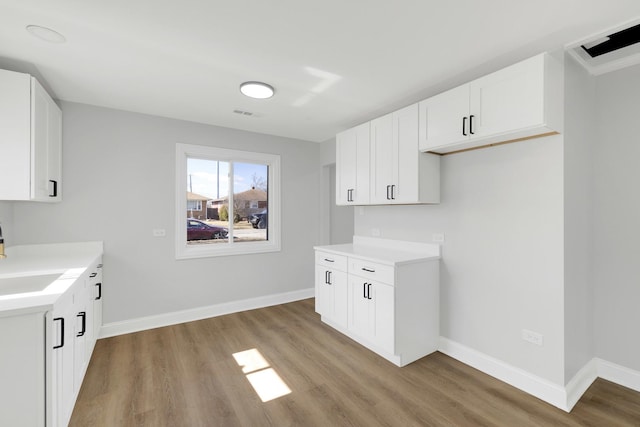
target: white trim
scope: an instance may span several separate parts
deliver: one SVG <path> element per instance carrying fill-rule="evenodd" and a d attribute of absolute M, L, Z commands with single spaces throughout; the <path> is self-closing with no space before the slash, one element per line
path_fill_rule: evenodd
<path fill-rule="evenodd" d="M 640 371 L 636 371 L 617 364 L 596 358 L 598 369 L 598 375 L 599 377 L 617 384 L 631 389 L 640 392 Z"/>
<path fill-rule="evenodd" d="M 440 337 L 439 351 L 449 356 L 513 386 L 546 402 L 563 410 L 568 412 L 566 392 L 564 387 L 532 374 L 526 371 L 508 364 L 495 358 L 455 342 L 443 337 Z"/>
<path fill-rule="evenodd" d="M 596 359 L 592 359 L 581 369 L 574 376 L 565 386 L 566 394 L 566 403 L 567 411 L 571 410 L 590 386 L 598 377 L 598 364 Z"/>
<path fill-rule="evenodd" d="M 104 324 L 98 337 L 104 338 L 161 327 L 239 312 L 292 302 L 313 297 L 315 293 L 315 288 L 308 288 L 300 290 L 236 301 L 224 303 L 192 309 L 145 317 L 123 321 Z"/>
<path fill-rule="evenodd" d="M 225 149 L 209 146 L 205 146 L 176 143 L 176 149 L 175 204 L 176 208 L 175 219 L 175 258 L 178 260 L 219 256 L 239 255 L 270 252 L 277 252 L 281 250 L 281 206 L 280 193 L 281 189 L 280 156 L 275 154 L 271 154 Z M 233 227 L 229 227 L 229 241 L 225 244 L 218 243 L 210 245 L 188 245 L 185 223 L 187 216 L 187 202 L 185 198 L 187 170 L 187 161 L 189 157 L 229 162 L 229 174 L 233 177 L 233 163 L 250 163 L 268 165 L 268 233 L 268 240 L 255 242 L 233 242 Z M 230 179 L 229 198 L 229 216 L 233 219 L 233 193 Z"/>
<path fill-rule="evenodd" d="M 640 372 L 597 358 L 590 360 L 564 387 L 537 376 L 473 349 L 440 336 L 439 351 L 459 361 L 477 369 L 540 399 L 567 412 L 571 410 L 594 381 L 599 377 L 636 391 L 640 392 Z"/>

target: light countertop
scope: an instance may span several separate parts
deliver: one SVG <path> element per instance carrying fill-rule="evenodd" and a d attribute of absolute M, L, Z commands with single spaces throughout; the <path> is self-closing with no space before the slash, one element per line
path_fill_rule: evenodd
<path fill-rule="evenodd" d="M 83 242 L 81 243 L 68 243 L 12 246 L 6 249 L 7 258 L 0 260 L 0 313 L 17 310 L 41 310 L 52 306 L 55 302 L 103 253 L 103 242 Z"/>
<path fill-rule="evenodd" d="M 354 236 L 353 243 L 336 245 L 316 246 L 314 249 L 336 254 L 356 257 L 361 259 L 384 264 L 393 265 L 405 264 L 427 260 L 436 260 L 440 259 L 440 246 L 435 244 L 401 241 L 388 239 Z"/>

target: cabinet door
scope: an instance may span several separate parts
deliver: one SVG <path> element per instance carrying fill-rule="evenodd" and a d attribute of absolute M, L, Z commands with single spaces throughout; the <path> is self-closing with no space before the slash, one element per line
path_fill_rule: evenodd
<path fill-rule="evenodd" d="M 371 130 L 371 143 L 370 200 L 372 204 L 386 204 L 391 203 L 391 186 L 395 183 L 394 174 L 396 167 L 394 164 L 397 160 L 397 151 L 393 139 L 393 114 L 388 114 L 370 122 Z"/>
<path fill-rule="evenodd" d="M 316 271 L 315 290 L 315 311 L 322 316 L 328 316 L 331 312 L 330 306 L 331 307 L 333 296 L 333 291 L 327 283 L 327 275 L 329 270 L 316 264 L 315 273 Z"/>
<path fill-rule="evenodd" d="M 345 328 L 347 327 L 347 309 L 348 305 L 347 276 L 346 272 L 333 269 L 324 268 L 321 266 L 316 266 L 316 311 L 324 317 Z"/>
<path fill-rule="evenodd" d="M 349 276 L 349 287 L 350 307 L 348 319 L 349 330 L 385 351 L 393 354 L 395 349 L 394 340 L 395 317 L 394 310 L 394 290 L 393 286 L 369 280 L 356 276 Z"/>
<path fill-rule="evenodd" d="M 369 204 L 369 181 L 370 159 L 369 123 L 368 122 L 338 134 L 336 138 L 336 204 L 340 205 L 357 204 Z"/>
<path fill-rule="evenodd" d="M 414 203 L 419 201 L 419 185 L 420 181 L 419 170 L 419 156 L 423 154 L 419 152 L 418 141 L 418 104 L 414 104 L 393 113 L 393 137 L 394 155 L 392 162 L 394 167 L 391 194 L 392 203 Z"/>
<path fill-rule="evenodd" d="M 14 314 L 10 312 L 0 312 L 0 336 L 2 340 L 0 346 L 0 426 L 45 426 L 45 313 Z"/>
<path fill-rule="evenodd" d="M 375 322 L 373 305 L 368 295 L 371 285 L 366 279 L 356 276 L 349 276 L 348 283 L 349 300 L 348 321 L 348 329 L 355 334 L 371 342 L 374 335 Z"/>
<path fill-rule="evenodd" d="M 30 124 L 31 120 L 30 75 L 4 70 L 0 70 L 0 139 L 2 147 L 0 158 L 0 200 L 28 200 L 30 196 Z"/>
<path fill-rule="evenodd" d="M 73 408 L 74 390 L 74 332 L 75 312 L 72 292 L 67 292 L 55 303 L 52 314 L 51 364 L 52 368 L 51 377 L 50 397 L 51 417 L 54 425 L 62 426 L 67 425 Z"/>
<path fill-rule="evenodd" d="M 485 137 L 505 133 L 543 123 L 544 119 L 544 55 L 539 55 L 469 83 L 471 104 L 470 113 L 473 117 L 473 137 Z"/>
<path fill-rule="evenodd" d="M 74 342 L 74 374 L 74 396 L 76 396 L 81 386 L 86 364 L 87 332 L 87 311 L 88 303 L 87 278 L 84 276 L 77 280 L 75 285 L 74 300 L 74 311 L 73 328 L 74 332 L 73 336 Z"/>
<path fill-rule="evenodd" d="M 469 85 L 463 85 L 420 102 L 419 107 L 419 150 L 428 151 L 436 147 L 461 142 L 469 138 Z"/>
<path fill-rule="evenodd" d="M 36 79 L 32 78 L 31 99 L 32 107 L 31 134 L 31 198 L 38 201 L 60 201 L 61 149 L 61 111 L 49 95 Z"/>
<path fill-rule="evenodd" d="M 48 190 L 47 201 L 57 202 L 62 200 L 62 113 L 60 109 L 49 96 L 48 127 L 47 152 Z"/>
<path fill-rule="evenodd" d="M 103 280 L 102 275 L 102 265 L 100 262 L 96 269 L 97 275 L 93 278 L 92 289 L 92 294 L 91 302 L 93 305 L 92 323 L 93 327 L 93 341 L 91 344 L 91 349 L 92 351 L 96 341 L 100 336 L 102 324 L 102 313 L 103 309 L 102 292 L 103 287 L 102 284 Z"/>
<path fill-rule="evenodd" d="M 394 332 L 396 323 L 394 309 L 394 287 L 392 286 L 377 282 L 373 282 L 370 290 L 374 312 L 374 328 L 372 342 L 389 353 L 394 354 L 395 350 Z"/>

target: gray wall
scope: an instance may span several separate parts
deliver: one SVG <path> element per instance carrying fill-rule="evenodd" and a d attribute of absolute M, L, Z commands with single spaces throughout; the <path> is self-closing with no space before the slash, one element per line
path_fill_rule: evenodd
<path fill-rule="evenodd" d="M 594 161 L 594 207 L 593 211 L 594 231 L 595 335 L 597 357 L 636 370 L 640 370 L 640 341 L 637 336 L 640 319 L 640 138 L 638 133 L 640 113 L 640 65 L 597 77 L 597 109 L 598 143 L 595 150 Z"/>
<path fill-rule="evenodd" d="M 70 241 L 103 240 L 105 249 L 104 265 L 105 324 L 113 322 L 313 287 L 313 247 L 318 237 L 319 200 L 314 189 L 319 181 L 319 144 L 71 103 L 63 103 L 64 120 L 63 177 L 63 203 L 53 204 L 14 202 L 14 237 L 22 244 Z M 175 173 L 175 146 L 177 142 L 281 154 L 282 252 L 176 261 L 174 257 Z M 167 229 L 166 238 L 152 238 L 153 228 Z"/>
<path fill-rule="evenodd" d="M 569 381 L 579 370 L 595 356 L 594 341 L 594 314 L 592 273 L 593 255 L 593 225 L 592 221 L 593 201 L 593 150 L 596 144 L 596 92 L 595 79 L 568 55 L 565 64 L 565 121 L 564 144 L 564 257 L 565 269 L 564 292 L 565 316 L 565 382 Z"/>
<path fill-rule="evenodd" d="M 366 207 L 355 213 L 355 235 L 371 235 L 371 228 L 379 228 L 382 237 L 431 243 L 432 233 L 441 232 L 445 234 L 441 266 L 441 335 L 558 384 L 564 384 L 563 225 L 563 136 L 552 136 L 441 157 L 442 200 L 440 205 Z M 522 328 L 544 334 L 544 346 L 538 346 L 521 340 Z"/>

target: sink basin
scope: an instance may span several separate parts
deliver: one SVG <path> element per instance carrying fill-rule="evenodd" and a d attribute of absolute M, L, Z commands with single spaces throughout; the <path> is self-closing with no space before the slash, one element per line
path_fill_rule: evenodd
<path fill-rule="evenodd" d="M 50 274 L 30 276 L 12 277 L 0 279 L 0 296 L 4 296 L 14 294 L 19 294 L 33 292 L 39 292 L 45 289 L 52 283 L 60 277 L 59 273 L 55 274 Z"/>

